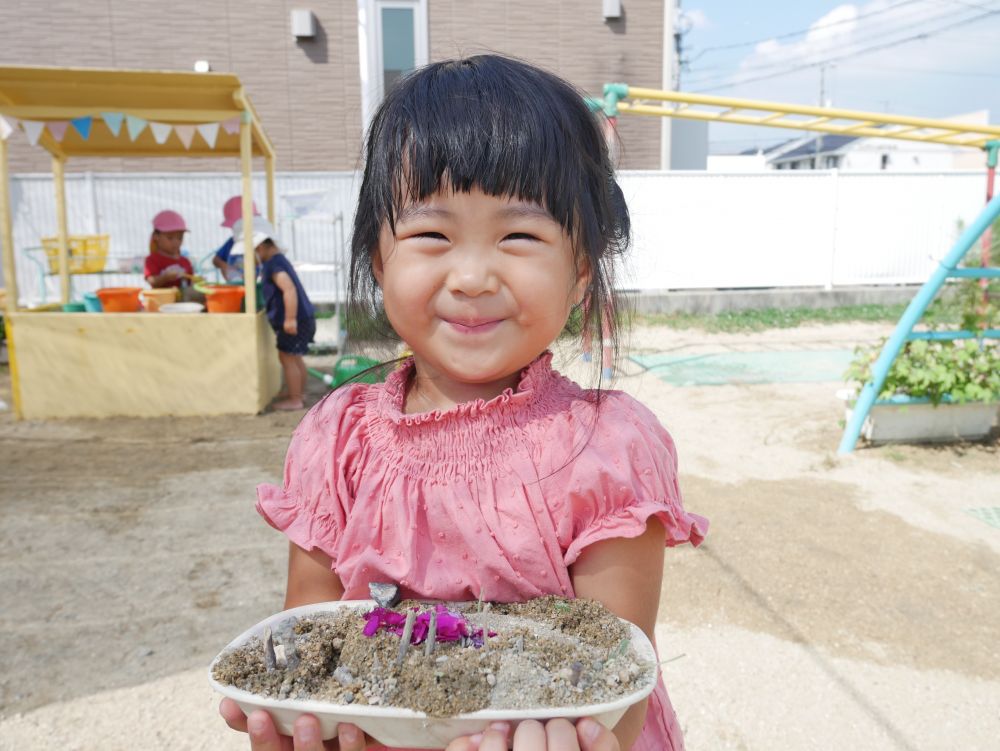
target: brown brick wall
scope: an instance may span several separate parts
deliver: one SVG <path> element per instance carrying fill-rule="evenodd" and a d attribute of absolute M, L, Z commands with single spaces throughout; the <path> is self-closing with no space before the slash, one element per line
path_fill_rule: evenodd
<path fill-rule="evenodd" d="M 279 170 L 342 170 L 356 167 L 361 140 L 361 111 L 356 0 L 327 0 L 311 4 L 295 0 L 101 0 L 1 0 L 0 5 L 0 64 L 11 64 L 191 70 L 196 59 L 209 59 L 214 71 L 235 72 L 244 83 L 277 150 Z M 548 68 L 597 96 L 604 82 L 624 80 L 637 85 L 660 85 L 663 0 L 627 0 L 625 20 L 604 23 L 599 0 L 428 0 L 431 60 L 490 50 L 508 53 Z M 660 128 L 656 121 L 623 118 L 620 129 L 624 145 L 623 168 L 657 168 Z M 238 169 L 235 160 L 138 159 L 134 160 L 73 160 L 68 169 L 94 171 Z M 14 172 L 49 171 L 49 158 L 41 149 L 30 147 L 21 135 L 11 141 L 11 167 Z M 290 10 L 310 6 L 322 31 L 314 41 L 295 42 L 290 33 Z"/>
<path fill-rule="evenodd" d="M 604 82 L 626 82 L 636 86 L 660 88 L 662 77 L 663 0 L 625 0 L 622 20 L 604 22 L 600 0 L 507 0 L 503 2 L 489 2 L 485 0 L 429 0 L 430 57 L 436 59 L 493 51 L 509 54 L 544 67 L 564 77 L 591 95 L 600 97 Z M 621 167 L 628 169 L 659 169 L 660 125 L 658 118 L 626 117 L 619 118 L 619 131 L 622 143 Z"/>

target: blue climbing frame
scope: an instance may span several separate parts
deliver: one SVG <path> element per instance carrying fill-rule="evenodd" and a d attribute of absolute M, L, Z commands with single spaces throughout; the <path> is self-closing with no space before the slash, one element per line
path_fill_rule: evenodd
<path fill-rule="evenodd" d="M 872 379 L 864 385 L 857 399 L 842 437 L 837 453 L 844 454 L 852 452 L 860 435 L 864 421 L 875 403 L 893 363 L 906 341 L 917 340 L 1000 339 L 1000 330 L 914 332 L 913 329 L 946 281 L 951 278 L 1000 278 L 1000 268 L 958 268 L 958 265 L 980 237 L 986 232 L 1000 215 L 1000 194 L 990 200 L 973 223 L 962 233 L 948 253 L 908 305 L 872 368 Z M 989 158 L 995 168 L 1000 140 L 988 143 Z"/>

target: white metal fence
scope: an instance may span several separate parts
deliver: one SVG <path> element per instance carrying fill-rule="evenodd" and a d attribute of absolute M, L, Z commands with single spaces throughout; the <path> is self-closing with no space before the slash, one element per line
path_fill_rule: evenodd
<path fill-rule="evenodd" d="M 834 171 L 745 174 L 627 172 L 619 176 L 633 217 L 634 247 L 621 272 L 620 287 L 645 290 L 922 283 L 953 241 L 961 224 L 971 222 L 985 201 L 983 172 L 842 174 Z M 173 174 L 80 174 L 67 177 L 68 224 L 71 234 L 107 233 L 111 236 L 109 270 L 118 269 L 119 260 L 147 254 L 151 216 L 165 207 L 181 211 L 192 230 L 186 241 L 192 259 L 210 270 L 209 254 L 229 236 L 220 226 L 222 202 L 239 191 L 238 174 Z M 345 249 L 356 202 L 357 175 L 353 173 L 282 173 L 277 180 L 279 235 L 313 300 L 328 303 L 343 298 Z M 21 303 L 57 300 L 57 281 L 44 275 L 44 259 L 32 247 L 55 230 L 53 190 L 49 176 L 22 175 L 13 179 L 11 198 Z M 137 274 L 73 278 L 76 295 L 103 285 L 142 282 Z M 253 188 L 263 210 L 264 184 L 259 178 Z"/>

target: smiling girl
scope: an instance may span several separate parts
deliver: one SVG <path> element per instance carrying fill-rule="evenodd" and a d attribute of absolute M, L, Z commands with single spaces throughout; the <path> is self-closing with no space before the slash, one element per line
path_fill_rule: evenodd
<path fill-rule="evenodd" d="M 494 55 L 433 64 L 406 78 L 387 96 L 371 124 L 352 244 L 353 295 L 375 316 L 383 312 L 413 354 L 381 384 L 347 384 L 312 409 L 297 428 L 289 446 L 282 486 L 260 485 L 257 508 L 267 521 L 290 539 L 286 607 L 330 600 L 367 598 L 370 581 L 397 581 L 405 598 L 519 602 L 546 594 L 593 598 L 654 636 L 666 546 L 702 541 L 708 522 L 682 508 L 674 443 L 652 413 L 624 392 L 582 388 L 553 370 L 549 349 L 577 306 L 591 312 L 583 324 L 600 336 L 602 311 L 613 310 L 611 262 L 628 245 L 629 219 L 599 124 L 576 91 L 559 78 L 526 64 Z M 515 750 L 635 749 L 661 751 L 684 748 L 678 723 L 661 680 L 650 699 L 631 707 L 611 733 L 589 720 L 520 724 L 513 739 Z M 225 701 L 221 711 L 233 728 L 249 729 L 253 749 L 323 749 L 314 717 L 300 717 L 293 739 L 279 739 L 266 713 L 244 717 L 236 705 Z M 508 728 L 454 741 L 448 751 L 507 749 Z M 354 751 L 365 744 L 357 729 L 343 723 L 331 748 Z"/>

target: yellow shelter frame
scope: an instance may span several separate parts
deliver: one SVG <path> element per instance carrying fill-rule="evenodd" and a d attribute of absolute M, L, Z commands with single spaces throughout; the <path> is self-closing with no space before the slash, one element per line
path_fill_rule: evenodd
<path fill-rule="evenodd" d="M 43 129 L 37 143 L 51 155 L 58 241 L 58 270 L 63 304 L 71 301 L 66 198 L 65 165 L 72 158 L 122 157 L 220 157 L 238 158 L 242 180 L 242 205 L 245 247 L 253 247 L 253 196 L 252 196 L 253 157 L 263 157 L 266 171 L 266 203 L 268 220 L 275 221 L 275 151 L 238 76 L 222 73 L 0 66 L 0 114 L 13 121 L 62 122 L 65 136 L 59 141 Z M 43 398 L 40 394 L 25 411 L 25 381 L 19 378 L 19 362 L 31 360 L 36 346 L 40 350 L 49 347 L 44 356 L 51 359 L 59 349 L 74 349 L 66 322 L 73 314 L 19 313 L 12 216 L 10 211 L 9 140 L 0 139 L 0 244 L 6 289 L 4 309 L 13 380 L 14 408 L 18 416 L 100 415 L 104 414 L 178 414 L 185 410 L 170 402 L 164 390 L 164 402 L 148 408 L 137 393 L 132 407 L 117 411 L 114 394 L 108 393 L 101 404 L 76 412 L 75 405 L 55 398 L 55 392 L 79 387 L 63 378 L 58 385 L 39 366 L 31 371 L 35 381 L 50 381 Z M 257 354 L 259 387 L 256 394 L 246 393 L 240 400 L 208 406 L 207 411 L 256 411 L 249 404 L 259 404 L 274 379 L 259 347 L 270 332 L 261 331 L 256 309 L 256 282 L 253 274 L 245 274 L 245 322 L 228 326 L 247 339 L 245 347 L 232 347 L 226 324 L 205 322 L 193 335 L 190 323 L 167 323 L 171 316 L 143 316 L 129 324 L 130 314 L 118 314 L 120 324 L 80 319 L 77 339 L 85 339 L 88 331 L 94 337 L 90 342 L 113 360 L 115 354 L 122 354 L 119 368 L 146 367 L 156 359 L 155 351 L 141 364 L 127 362 L 124 353 L 114 353 L 109 338 L 152 326 L 158 327 L 156 337 L 168 343 L 176 333 L 176 352 L 184 354 L 182 335 L 196 341 L 200 335 L 206 348 L 228 349 L 233 361 Z M 175 131 L 160 143 L 149 126 L 134 135 L 122 126 L 116 131 L 107 125 L 106 113 L 174 126 L 219 125 L 238 121 L 240 127 L 216 128 L 212 144 L 204 137 L 190 139 L 186 146 Z M 74 127 L 65 128 L 66 121 L 91 117 L 91 126 L 85 137 Z M 82 367 L 85 362 L 97 369 L 96 358 L 80 351 L 74 354 Z M 103 375 L 95 370 L 90 375 L 97 380 Z"/>

